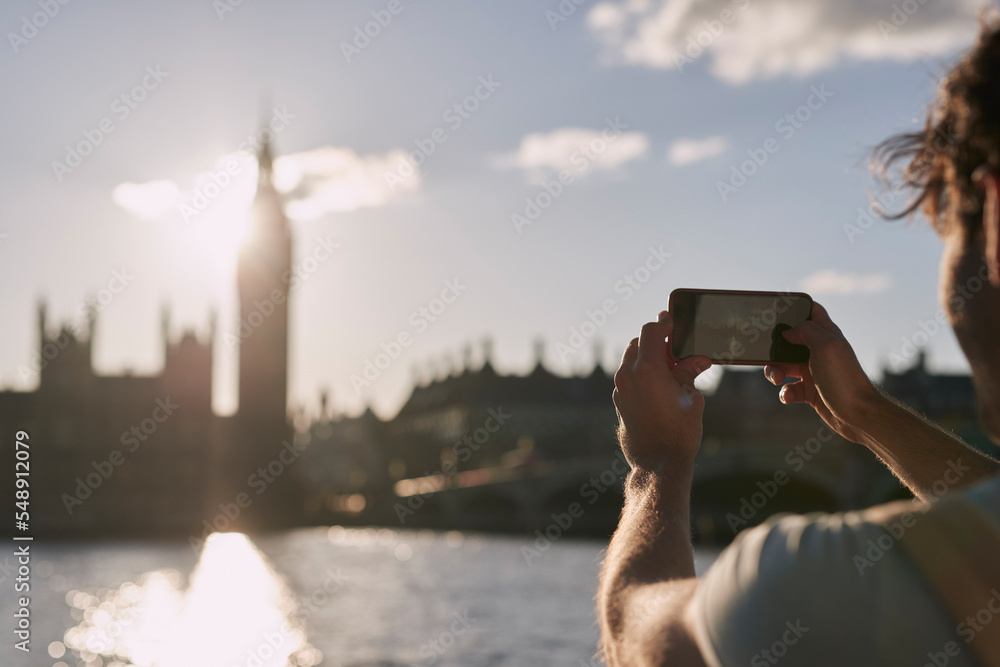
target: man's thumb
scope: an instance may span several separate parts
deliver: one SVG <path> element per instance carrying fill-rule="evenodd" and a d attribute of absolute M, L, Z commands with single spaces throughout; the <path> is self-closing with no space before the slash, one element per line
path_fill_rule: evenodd
<path fill-rule="evenodd" d="M 675 378 L 680 385 L 685 386 L 693 386 L 696 377 L 712 366 L 709 356 L 693 356 L 677 362 L 672 371 Z"/>
<path fill-rule="evenodd" d="M 822 329 L 819 325 L 810 320 L 801 323 L 795 327 L 784 331 L 783 335 L 787 341 L 796 344 L 804 345 L 811 348 L 821 341 L 827 338 L 830 334 Z"/>

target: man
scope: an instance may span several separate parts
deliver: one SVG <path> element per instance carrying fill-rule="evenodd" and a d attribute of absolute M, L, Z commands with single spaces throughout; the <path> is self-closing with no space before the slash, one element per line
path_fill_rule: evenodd
<path fill-rule="evenodd" d="M 865 375 L 849 343 L 818 303 L 810 321 L 784 333 L 787 340 L 810 347 L 808 366 L 764 368 L 783 403 L 809 403 L 838 434 L 873 451 L 918 498 L 853 513 L 780 517 L 741 534 L 702 578 L 696 580 L 689 531 L 689 502 L 694 459 L 701 443 L 704 400 L 692 383 L 710 364 L 708 357 L 691 357 L 672 365 L 665 354 L 673 323 L 665 311 L 628 345 L 615 378 L 614 400 L 620 418 L 620 445 L 632 466 L 621 521 L 607 552 L 598 597 L 603 652 L 609 665 L 816 665 L 1000 665 L 1000 464 L 881 394 Z M 979 42 L 944 81 L 924 131 L 889 139 L 875 152 L 885 168 L 905 159 L 904 179 L 917 195 L 903 216 L 922 206 L 943 241 L 939 298 L 972 369 L 982 424 L 993 441 L 1000 444 L 1000 177 L 1000 25 L 984 23 Z"/>

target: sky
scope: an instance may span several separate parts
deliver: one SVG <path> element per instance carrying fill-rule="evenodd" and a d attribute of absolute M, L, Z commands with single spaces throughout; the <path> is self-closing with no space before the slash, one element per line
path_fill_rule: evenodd
<path fill-rule="evenodd" d="M 36 304 L 45 298 L 51 323 L 79 320 L 88 298 L 98 299 L 94 365 L 99 374 L 155 374 L 163 365 L 160 311 L 169 304 L 173 338 L 190 328 L 206 339 L 212 310 L 217 311 L 213 403 L 220 415 L 236 409 L 237 351 L 224 334 L 237 332 L 234 262 L 256 176 L 253 153 L 263 125 L 272 128 L 276 184 L 286 195 L 300 280 L 291 297 L 290 402 L 313 413 L 324 389 L 337 413 L 356 414 L 366 406 L 390 418 L 418 382 L 462 368 L 467 344 L 475 367 L 483 361 L 483 339 L 492 339 L 492 364 L 505 373 L 533 368 L 539 345 L 546 365 L 558 373 L 590 371 L 596 356 L 613 371 L 626 344 L 679 287 L 807 291 L 828 309 L 873 377 L 911 362 L 914 343 L 927 345 L 930 368 L 944 373 L 968 371 L 952 333 L 935 322 L 939 241 L 924 221 L 882 223 L 872 216 L 872 196 L 898 208 L 905 196 L 879 190 L 867 173 L 867 154 L 882 138 L 920 125 L 940 76 L 973 41 L 981 2 L 783 0 L 509 0 L 499 3 L 405 0 L 326 3 L 303 0 L 114 0 L 75 2 L 13 0 L 0 6 L 0 82 L 8 100 L 0 109 L 0 178 L 5 185 L 0 207 L 0 387 L 31 391 L 38 383 Z M 386 350 L 377 374 L 363 370 Z"/>

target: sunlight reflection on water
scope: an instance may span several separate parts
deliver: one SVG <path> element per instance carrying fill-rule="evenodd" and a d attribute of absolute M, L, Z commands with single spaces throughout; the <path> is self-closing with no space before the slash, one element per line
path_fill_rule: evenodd
<path fill-rule="evenodd" d="M 145 573 L 136 583 L 127 582 L 114 589 L 88 592 L 71 589 L 65 598 L 79 624 L 66 631 L 62 647 L 56 641 L 48 648 L 51 656 L 58 659 L 67 648 L 79 662 L 90 667 L 211 667 L 237 665 L 252 667 L 309 667 L 320 663 L 323 655 L 309 643 L 292 593 L 245 534 L 230 533 L 210 535 L 185 590 L 183 576 L 174 570 L 161 570 Z"/>
<path fill-rule="evenodd" d="M 38 545 L 32 645 L 38 667 L 281 667 L 433 664 L 442 667 L 590 664 L 598 642 L 594 602 L 599 568 L 606 541 L 568 538 L 554 543 L 542 556 L 527 563 L 522 548 L 533 543 L 531 536 L 334 526 L 304 528 L 248 539 L 240 534 L 216 534 L 197 553 L 185 542 L 75 542 Z M 22 664 L 21 656 L 9 646 L 0 645 L 0 665 Z M 697 549 L 696 568 L 701 575 L 718 551 Z M 459 635 L 450 633 L 457 615 L 474 621 Z M 0 596 L 0 616 L 15 611 L 9 596 Z"/>

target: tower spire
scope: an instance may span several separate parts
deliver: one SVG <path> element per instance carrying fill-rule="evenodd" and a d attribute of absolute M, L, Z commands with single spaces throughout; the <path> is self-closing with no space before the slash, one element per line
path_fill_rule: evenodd
<path fill-rule="evenodd" d="M 47 303 L 44 298 L 40 298 L 37 303 L 37 315 L 39 335 L 39 352 L 43 349 L 47 341 L 46 326 L 46 319 Z"/>
<path fill-rule="evenodd" d="M 604 348 L 603 341 L 599 339 L 595 339 L 593 343 L 593 351 L 594 367 L 593 371 L 596 372 L 599 370 L 603 372 L 603 364 Z"/>
<path fill-rule="evenodd" d="M 250 213 L 250 233 L 241 246 L 237 266 L 237 280 L 239 296 L 239 321 L 261 319 L 251 335 L 241 339 L 239 345 L 239 411 L 245 420 L 269 421 L 273 424 L 284 424 L 287 413 L 288 304 L 289 276 L 292 268 L 290 229 L 282 207 L 282 197 L 271 184 L 273 130 L 265 125 L 258 133 L 259 184 Z"/>
<path fill-rule="evenodd" d="M 487 336 L 482 341 L 482 352 L 483 360 L 481 369 L 488 369 L 492 367 L 493 341 L 491 337 Z"/>
<path fill-rule="evenodd" d="M 170 343 L 170 339 L 169 335 L 170 331 L 170 309 L 169 304 L 164 300 L 161 304 L 161 337 L 164 349 L 168 348 Z"/>
<path fill-rule="evenodd" d="M 534 353 L 536 361 L 535 371 L 544 369 L 544 362 L 545 342 L 542 337 L 537 337 L 534 343 Z"/>
<path fill-rule="evenodd" d="M 261 134 L 265 135 L 262 143 L 257 153 L 257 157 L 259 173 L 258 186 L 270 186 L 271 184 L 273 165 L 273 159 L 271 145 L 271 131 L 266 127 L 261 130 Z"/>
<path fill-rule="evenodd" d="M 251 211 L 250 234 L 247 242 L 268 245 L 275 239 L 287 237 L 289 232 L 287 219 L 284 214 L 282 204 L 283 197 L 276 189 L 273 181 L 274 143 L 275 129 L 272 117 L 265 113 L 269 106 L 269 96 L 262 95 L 260 128 L 255 136 L 256 140 L 256 157 L 258 165 L 258 181 L 253 205 Z"/>
<path fill-rule="evenodd" d="M 257 157 L 259 173 L 258 185 L 271 185 L 273 166 L 273 154 L 272 150 L 273 132 L 269 124 L 271 104 L 270 93 L 266 91 L 261 94 L 261 101 L 258 136 L 260 140 L 260 145 L 257 151 Z"/>

